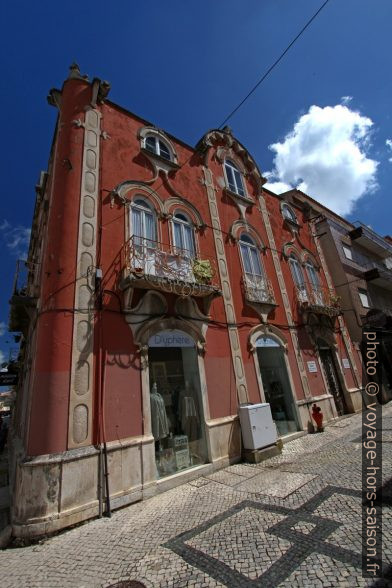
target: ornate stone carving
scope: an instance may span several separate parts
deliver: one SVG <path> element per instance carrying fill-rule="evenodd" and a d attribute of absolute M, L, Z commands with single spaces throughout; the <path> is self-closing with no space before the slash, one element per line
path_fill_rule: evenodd
<path fill-rule="evenodd" d="M 222 146 L 232 151 L 232 153 L 238 163 L 238 159 L 242 164 L 244 173 L 254 185 L 256 192 L 260 191 L 263 184 L 267 183 L 267 179 L 262 176 L 256 163 L 242 144 L 238 140 L 233 137 L 230 127 L 226 127 L 222 130 L 219 129 L 208 131 L 197 144 L 196 149 L 205 159 L 204 163 L 207 167 L 207 158 L 208 150 L 212 147 L 217 147 Z"/>
<path fill-rule="evenodd" d="M 92 440 L 92 386 L 93 356 L 94 308 L 94 291 L 89 270 L 96 262 L 96 236 L 99 175 L 98 163 L 99 159 L 100 112 L 96 110 L 86 110 L 84 123 L 79 119 L 73 121 L 76 127 L 84 129 L 83 157 L 79 205 L 80 209 L 79 220 L 75 300 L 74 304 L 81 312 L 75 315 L 72 352 L 71 384 L 70 393 L 68 448 L 91 444 Z M 78 75 L 75 67 L 73 75 Z"/>

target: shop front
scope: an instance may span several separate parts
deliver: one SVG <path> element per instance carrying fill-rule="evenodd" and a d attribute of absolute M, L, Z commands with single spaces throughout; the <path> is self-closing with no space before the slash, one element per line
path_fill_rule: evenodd
<path fill-rule="evenodd" d="M 205 422 L 201 392 L 198 357 L 195 341 L 190 335 L 180 330 L 165 330 L 152 335 L 148 341 L 148 354 L 151 420 L 151 429 L 154 439 L 156 472 L 157 478 L 162 478 L 208 462 L 208 455 L 205 431 Z"/>
<path fill-rule="evenodd" d="M 297 432 L 299 428 L 298 420 L 286 364 L 285 351 L 282 345 L 276 340 L 268 336 L 258 337 L 255 344 L 265 400 L 270 404 L 272 416 L 276 424 L 278 431 L 281 436 Z"/>

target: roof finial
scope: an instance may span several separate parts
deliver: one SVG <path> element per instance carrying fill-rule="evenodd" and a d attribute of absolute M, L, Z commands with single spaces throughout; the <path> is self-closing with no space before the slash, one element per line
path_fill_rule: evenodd
<path fill-rule="evenodd" d="M 79 79 L 88 80 L 88 76 L 86 75 L 81 75 L 79 65 L 75 62 L 73 62 L 70 66 L 69 68 L 70 72 L 68 76 L 68 79 Z"/>

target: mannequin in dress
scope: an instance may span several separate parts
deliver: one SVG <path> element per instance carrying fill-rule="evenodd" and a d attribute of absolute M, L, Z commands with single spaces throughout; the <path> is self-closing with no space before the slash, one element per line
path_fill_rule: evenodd
<path fill-rule="evenodd" d="M 180 402 L 179 406 L 180 410 L 180 419 L 183 432 L 188 436 L 189 441 L 192 441 L 198 438 L 198 431 L 199 419 L 196 406 L 193 389 L 191 387 L 189 380 L 185 380 L 185 388 L 180 393 Z"/>
<path fill-rule="evenodd" d="M 168 436 L 169 432 L 169 425 L 164 402 L 162 396 L 158 393 L 157 386 L 156 382 L 154 382 L 151 391 L 150 395 L 151 411 L 151 423 L 152 433 L 155 441 L 160 441 Z"/>

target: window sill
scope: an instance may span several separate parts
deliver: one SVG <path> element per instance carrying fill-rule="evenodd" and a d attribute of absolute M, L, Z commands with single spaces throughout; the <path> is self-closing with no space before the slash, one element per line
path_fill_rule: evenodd
<path fill-rule="evenodd" d="M 180 168 L 180 165 L 172 160 L 167 159 L 143 147 L 142 146 L 141 151 L 143 153 L 151 160 L 155 163 L 158 163 L 159 167 L 166 169 L 177 170 Z"/>
<path fill-rule="evenodd" d="M 248 206 L 253 205 L 255 204 L 254 200 L 250 197 L 247 195 L 243 196 L 233 191 L 229 188 L 226 186 L 224 189 L 225 193 L 230 197 L 235 198 L 238 202 L 247 204 Z"/>
<path fill-rule="evenodd" d="M 284 219 L 284 223 L 290 228 L 296 229 L 297 230 L 299 229 L 301 225 L 298 222 L 294 221 L 291 220 L 285 217 L 283 217 Z"/>

